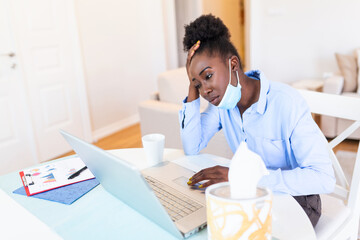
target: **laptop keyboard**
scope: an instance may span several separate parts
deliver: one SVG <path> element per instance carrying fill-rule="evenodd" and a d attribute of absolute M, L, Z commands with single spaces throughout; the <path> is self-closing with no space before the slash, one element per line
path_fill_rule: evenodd
<path fill-rule="evenodd" d="M 201 208 L 203 206 L 186 197 L 182 194 L 173 189 L 169 189 L 170 191 L 165 190 L 164 184 L 161 183 L 155 179 L 149 176 L 145 176 L 145 178 L 154 191 L 155 194 L 167 211 L 173 221 L 177 221 Z M 168 188 L 170 187 L 165 187 Z"/>

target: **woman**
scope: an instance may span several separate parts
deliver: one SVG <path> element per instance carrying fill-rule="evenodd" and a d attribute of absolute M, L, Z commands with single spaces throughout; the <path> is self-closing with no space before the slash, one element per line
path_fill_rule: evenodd
<path fill-rule="evenodd" d="M 189 80 L 189 92 L 179 113 L 182 143 L 186 154 L 196 154 L 205 147 L 212 136 L 218 131 L 222 129 L 230 147 L 234 153 L 242 140 L 246 141 L 249 149 L 261 156 L 270 173 L 259 181 L 259 186 L 270 188 L 275 192 L 291 194 L 303 208 L 315 227 L 321 213 L 321 202 L 319 194 L 332 192 L 335 185 L 335 178 L 328 152 L 325 138 L 312 118 L 311 114 L 305 101 L 296 90 L 282 83 L 268 81 L 262 72 L 257 70 L 244 73 L 239 55 L 230 40 L 230 35 L 227 28 L 220 19 L 210 15 L 203 15 L 185 27 L 184 48 L 188 53 L 186 67 Z M 198 187 L 205 187 L 218 182 L 228 181 L 228 168 L 219 166 L 201 170 L 189 179 L 188 185 L 193 185 L 201 181 L 207 181 Z M 200 105 L 199 94 L 210 103 L 207 109 L 200 115 Z"/>

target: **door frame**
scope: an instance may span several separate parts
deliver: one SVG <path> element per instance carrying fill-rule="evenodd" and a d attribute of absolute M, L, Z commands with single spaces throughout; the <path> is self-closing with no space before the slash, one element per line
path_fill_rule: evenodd
<path fill-rule="evenodd" d="M 80 109 L 82 128 L 84 135 L 84 141 L 93 142 L 93 135 L 91 127 L 91 123 L 86 84 L 85 74 L 85 70 L 83 62 L 83 57 L 79 32 L 79 27 L 76 15 L 76 11 L 75 0 L 65 0 L 65 3 L 68 10 L 68 16 L 69 25 L 69 30 L 71 37 L 71 49 L 73 53 L 75 65 L 74 70 L 76 77 L 77 92 Z M 16 18 L 16 1 L 11 1 L 8 6 L 9 8 L 9 16 L 15 44 L 17 57 L 17 62 L 19 62 L 19 76 L 21 83 L 24 87 L 23 91 L 26 104 L 26 113 L 29 117 L 31 136 L 33 140 L 31 141 L 34 154 L 33 155 L 39 164 L 40 162 L 39 149 L 36 140 L 37 139 L 35 131 L 34 120 L 30 106 L 30 98 L 29 93 L 25 90 L 28 88 L 25 77 L 26 76 L 21 57 L 19 40 L 16 32 L 18 32 Z"/>
<path fill-rule="evenodd" d="M 73 44 L 74 54 L 76 58 L 75 61 L 77 65 L 76 68 L 76 72 L 78 83 L 78 90 L 80 106 L 81 109 L 82 123 L 85 141 L 92 142 L 94 141 L 91 126 L 90 114 L 88 100 L 86 84 L 85 75 L 85 70 L 83 62 L 83 57 L 80 38 L 79 35 L 79 27 L 76 16 L 75 4 L 75 0 L 67 0 L 68 8 L 70 11 L 69 17 L 71 22 L 75 23 L 70 25 L 73 38 Z"/>

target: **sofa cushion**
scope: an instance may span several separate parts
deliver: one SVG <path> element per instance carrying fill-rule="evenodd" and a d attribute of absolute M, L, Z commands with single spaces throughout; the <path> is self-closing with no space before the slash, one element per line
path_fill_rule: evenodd
<path fill-rule="evenodd" d="M 185 98 L 188 94 L 189 82 L 185 67 L 167 71 L 162 73 L 158 76 L 158 80 L 159 100 L 165 102 L 177 104 L 181 104 Z M 206 100 L 201 97 L 200 100 L 200 108 L 203 109 L 207 107 L 208 103 Z"/>
<path fill-rule="evenodd" d="M 323 91 L 325 93 L 335 94 L 339 95 L 342 93 L 344 82 L 344 78 L 343 76 L 335 75 L 333 76 L 328 78 L 324 80 Z"/>
<path fill-rule="evenodd" d="M 344 84 L 343 91 L 348 92 L 353 92 L 357 91 L 357 66 L 356 57 L 352 55 L 347 55 L 335 53 L 336 58 L 338 65 L 339 68 L 344 78 Z"/>

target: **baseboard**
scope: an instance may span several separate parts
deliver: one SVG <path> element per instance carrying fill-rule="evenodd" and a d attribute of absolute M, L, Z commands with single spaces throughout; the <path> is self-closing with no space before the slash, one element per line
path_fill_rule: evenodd
<path fill-rule="evenodd" d="M 139 114 L 136 114 L 129 117 L 119 121 L 111 124 L 105 127 L 93 131 L 92 135 L 93 137 L 93 141 L 96 142 L 100 139 L 110 135 L 116 132 L 124 129 L 139 122 L 140 121 Z"/>

